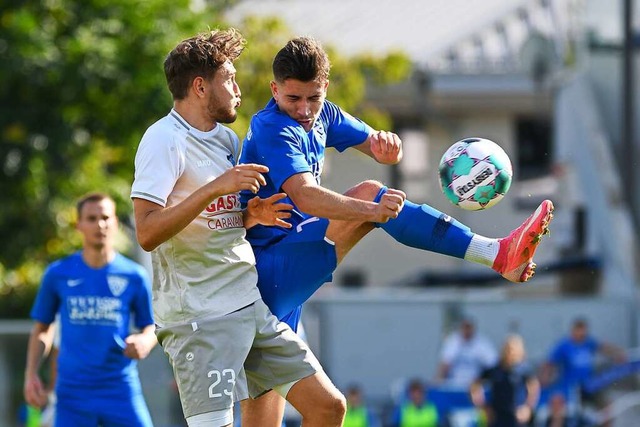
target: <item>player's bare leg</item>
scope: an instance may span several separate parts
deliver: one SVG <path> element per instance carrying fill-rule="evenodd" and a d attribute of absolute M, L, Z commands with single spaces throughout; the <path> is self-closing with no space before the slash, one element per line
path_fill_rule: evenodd
<path fill-rule="evenodd" d="M 372 222 L 345 221 L 341 220 L 330 220 L 327 228 L 326 235 L 327 239 L 331 240 L 335 245 L 337 260 L 339 264 L 352 248 L 364 237 L 376 227 Z M 375 181 L 364 181 L 343 193 L 347 196 L 362 200 L 374 200 L 383 185 Z"/>
<path fill-rule="evenodd" d="M 321 372 L 302 379 L 294 384 L 288 394 L 287 399 L 302 416 L 302 424 L 306 427 L 337 427 L 342 425 L 346 411 L 346 401 L 343 395 L 333 384 L 325 373 Z M 270 391 L 256 400 L 248 399 L 241 401 L 242 427 L 281 427 L 284 410 L 285 399 L 274 391 Z"/>
<path fill-rule="evenodd" d="M 286 400 L 273 390 L 256 399 L 246 399 L 240 402 L 241 410 L 241 425 L 244 427 L 281 427 L 284 413 L 285 404 Z"/>
<path fill-rule="evenodd" d="M 346 400 L 340 391 L 336 388 L 328 377 L 323 371 L 303 379 L 294 384 L 287 396 L 287 399 L 302 416 L 302 425 L 305 427 L 337 427 L 342 426 L 346 410 Z"/>

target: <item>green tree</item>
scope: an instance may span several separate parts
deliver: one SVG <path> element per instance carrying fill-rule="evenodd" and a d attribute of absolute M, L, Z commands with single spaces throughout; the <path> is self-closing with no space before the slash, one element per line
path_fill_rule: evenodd
<path fill-rule="evenodd" d="M 191 0 L 42 0 L 14 2 L 0 10 L 0 193 L 4 199 L 0 217 L 0 317 L 26 317 L 46 263 L 78 249 L 80 242 L 73 226 L 75 214 L 73 202 L 85 192 L 99 190 L 111 193 L 118 203 L 119 217 L 126 223 L 132 210 L 129 196 L 135 152 L 144 129 L 168 112 L 171 102 L 162 71 L 162 63 L 166 54 L 178 41 L 209 28 L 226 27 L 214 6 L 226 7 L 235 1 L 209 2 L 200 10 L 193 9 Z M 239 28 L 250 43 L 237 65 L 244 101 L 234 127 L 241 139 L 244 135 L 251 115 L 264 105 L 270 96 L 271 62 L 273 55 L 292 36 L 279 20 L 268 18 L 247 18 Z M 381 84 L 404 78 L 409 71 L 409 62 L 403 55 L 391 54 L 385 58 L 344 58 L 329 48 L 333 64 L 331 98 L 347 109 L 358 112 L 374 126 L 390 128 L 388 117 L 370 105 L 362 104 L 367 83 Z M 121 250 L 131 248 L 131 240 L 123 235 Z"/>
<path fill-rule="evenodd" d="M 14 2 L 0 10 L 0 139 L 1 192 L 4 201 L 0 214 L 0 286 L 0 317 L 17 317 L 26 315 L 44 266 L 48 262 L 78 248 L 79 238 L 71 226 L 74 216 L 73 201 L 85 192 L 99 189 L 110 193 L 118 200 L 119 212 L 124 219 L 131 206 L 128 197 L 133 171 L 132 165 L 136 147 L 145 128 L 167 111 L 170 101 L 161 68 L 164 56 L 177 41 L 207 28 L 211 16 L 216 16 L 211 10 L 193 11 L 190 0 L 41 0 Z"/>

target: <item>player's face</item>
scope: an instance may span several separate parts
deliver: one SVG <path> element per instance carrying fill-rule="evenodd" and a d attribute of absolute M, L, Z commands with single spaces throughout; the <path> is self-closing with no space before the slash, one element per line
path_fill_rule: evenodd
<path fill-rule="evenodd" d="M 304 82 L 294 79 L 288 79 L 283 82 L 271 81 L 272 94 L 278 105 L 279 109 L 296 121 L 308 132 L 311 130 L 322 109 L 329 83 L 328 81 L 314 81 Z"/>
<path fill-rule="evenodd" d="M 414 404 L 419 405 L 424 402 L 425 395 L 423 390 L 419 388 L 414 388 L 416 389 L 411 389 L 409 393 L 410 397 L 411 400 Z"/>
<path fill-rule="evenodd" d="M 588 334 L 587 326 L 583 325 L 576 325 L 572 328 L 571 333 L 571 335 L 574 342 L 581 342 L 585 340 Z"/>
<path fill-rule="evenodd" d="M 464 322 L 461 326 L 461 333 L 463 337 L 465 340 L 469 340 L 473 338 L 474 332 L 474 325 L 468 322 Z"/>
<path fill-rule="evenodd" d="M 208 88 L 209 97 L 207 103 L 207 112 L 213 122 L 228 123 L 233 123 L 237 117 L 237 109 L 241 103 L 241 91 L 235 79 L 236 73 L 236 69 L 230 61 L 228 61 L 218 69 L 209 83 Z"/>
<path fill-rule="evenodd" d="M 95 249 L 110 248 L 113 244 L 117 232 L 118 224 L 114 202 L 108 199 L 104 199 L 96 202 L 86 202 L 83 206 L 78 219 L 77 228 L 82 234 L 84 239 L 84 246 Z"/>
<path fill-rule="evenodd" d="M 362 403 L 362 398 L 359 392 L 352 392 L 347 395 L 347 400 L 350 405 L 354 407 L 359 407 Z"/>
<path fill-rule="evenodd" d="M 524 348 L 520 342 L 516 341 L 509 341 L 506 345 L 504 351 L 504 358 L 507 364 L 511 366 L 519 363 L 523 360 L 525 355 Z"/>

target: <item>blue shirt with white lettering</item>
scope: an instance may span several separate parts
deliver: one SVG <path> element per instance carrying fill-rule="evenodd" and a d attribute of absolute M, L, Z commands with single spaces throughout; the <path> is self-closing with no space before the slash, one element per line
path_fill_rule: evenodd
<path fill-rule="evenodd" d="M 116 254 L 114 260 L 101 268 L 92 268 L 84 262 L 80 251 L 50 264 L 46 270 L 31 313 L 33 319 L 46 324 L 51 324 L 59 313 L 60 327 L 60 344 L 58 360 L 58 372 L 56 389 L 59 394 L 81 395 L 90 389 L 92 396 L 102 396 L 117 393 L 134 393 L 140 390 L 136 361 L 124 356 L 125 339 L 130 333 L 131 319 L 136 327 L 140 329 L 153 324 L 150 283 L 145 268 L 120 254 Z"/>
<path fill-rule="evenodd" d="M 321 113 L 309 132 L 280 109 L 272 98 L 264 109 L 253 116 L 247 135 L 244 140 L 240 163 L 256 163 L 268 166 L 270 171 L 265 175 L 267 185 L 261 187 L 257 195 L 263 199 L 281 191 L 282 184 L 293 175 L 306 172 L 312 173 L 319 184 L 323 168 L 326 147 L 332 147 L 341 152 L 350 147 L 363 143 L 372 131 L 367 124 L 343 111 L 335 104 L 325 100 Z M 253 246 L 261 247 L 282 239 L 291 230 L 278 227 L 268 227 L 257 225 L 247 231 L 247 237 Z M 296 225 L 310 217 L 295 207 L 290 221 L 295 229 Z M 255 195 L 247 190 L 240 194 L 243 206 Z M 289 198 L 282 201 L 294 204 Z"/>

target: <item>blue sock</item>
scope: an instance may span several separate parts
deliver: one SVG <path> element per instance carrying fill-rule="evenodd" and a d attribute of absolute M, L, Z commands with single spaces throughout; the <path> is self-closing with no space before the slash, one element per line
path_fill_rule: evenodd
<path fill-rule="evenodd" d="M 405 199 L 403 208 L 397 218 L 391 219 L 385 223 L 377 223 L 377 227 L 381 228 L 398 242 L 411 247 L 447 255 L 463 259 L 474 234 L 468 227 L 447 215 L 425 204 L 419 205 Z M 387 191 L 387 187 L 382 187 L 373 202 L 378 203 L 383 195 Z"/>

